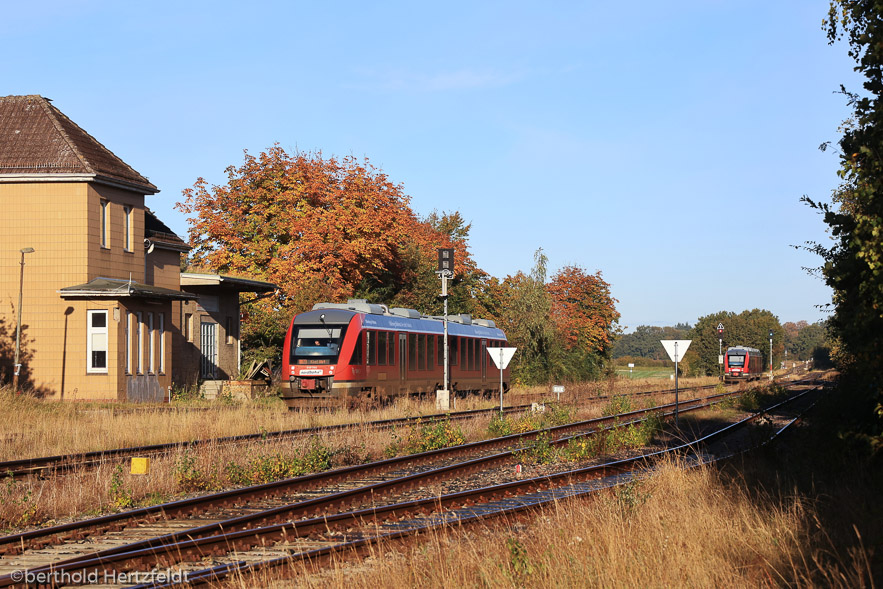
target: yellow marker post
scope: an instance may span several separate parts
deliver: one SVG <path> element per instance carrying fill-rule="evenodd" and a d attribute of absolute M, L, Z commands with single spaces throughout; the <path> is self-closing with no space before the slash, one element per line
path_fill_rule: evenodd
<path fill-rule="evenodd" d="M 145 475 L 149 474 L 150 468 L 150 458 L 144 457 L 133 457 L 131 460 L 131 469 L 130 471 L 132 475 Z"/>

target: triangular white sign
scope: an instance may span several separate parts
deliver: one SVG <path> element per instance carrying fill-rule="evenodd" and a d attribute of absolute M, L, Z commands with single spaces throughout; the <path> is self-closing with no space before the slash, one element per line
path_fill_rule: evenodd
<path fill-rule="evenodd" d="M 501 347 L 497 348 L 486 348 L 489 354 L 496 367 L 501 370 L 506 369 L 514 354 L 517 349 L 516 347 Z"/>
<path fill-rule="evenodd" d="M 676 363 L 682 360 L 690 345 L 692 340 L 660 340 L 671 360 Z"/>

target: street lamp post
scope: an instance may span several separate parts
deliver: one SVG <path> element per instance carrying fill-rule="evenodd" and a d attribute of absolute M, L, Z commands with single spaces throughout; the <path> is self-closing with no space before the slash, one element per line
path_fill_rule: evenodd
<path fill-rule="evenodd" d="M 23 288 L 23 275 L 25 263 L 25 254 L 35 252 L 34 248 L 31 247 L 21 248 L 21 260 L 19 297 L 17 313 L 17 319 L 16 336 L 14 360 L 13 391 L 18 393 L 18 388 L 19 376 L 21 368 L 20 359 L 20 341 L 22 314 Z"/>

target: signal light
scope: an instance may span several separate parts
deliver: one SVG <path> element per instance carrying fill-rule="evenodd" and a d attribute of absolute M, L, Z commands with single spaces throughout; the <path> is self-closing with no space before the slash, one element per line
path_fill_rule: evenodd
<path fill-rule="evenodd" d="M 454 248 L 438 248 L 438 271 L 448 271 L 453 272 L 454 266 Z"/>

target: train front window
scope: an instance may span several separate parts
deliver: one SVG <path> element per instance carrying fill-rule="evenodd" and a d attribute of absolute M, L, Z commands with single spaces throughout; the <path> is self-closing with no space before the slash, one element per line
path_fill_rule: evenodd
<path fill-rule="evenodd" d="M 325 364 L 329 361 L 333 362 L 337 360 L 340 348 L 346 327 L 325 326 L 302 326 L 293 332 L 291 344 L 291 363 L 303 363 L 303 361 L 309 361 L 322 360 Z"/>
<path fill-rule="evenodd" d="M 733 367 L 743 367 L 745 363 L 745 355 L 728 355 L 728 366 Z"/>

